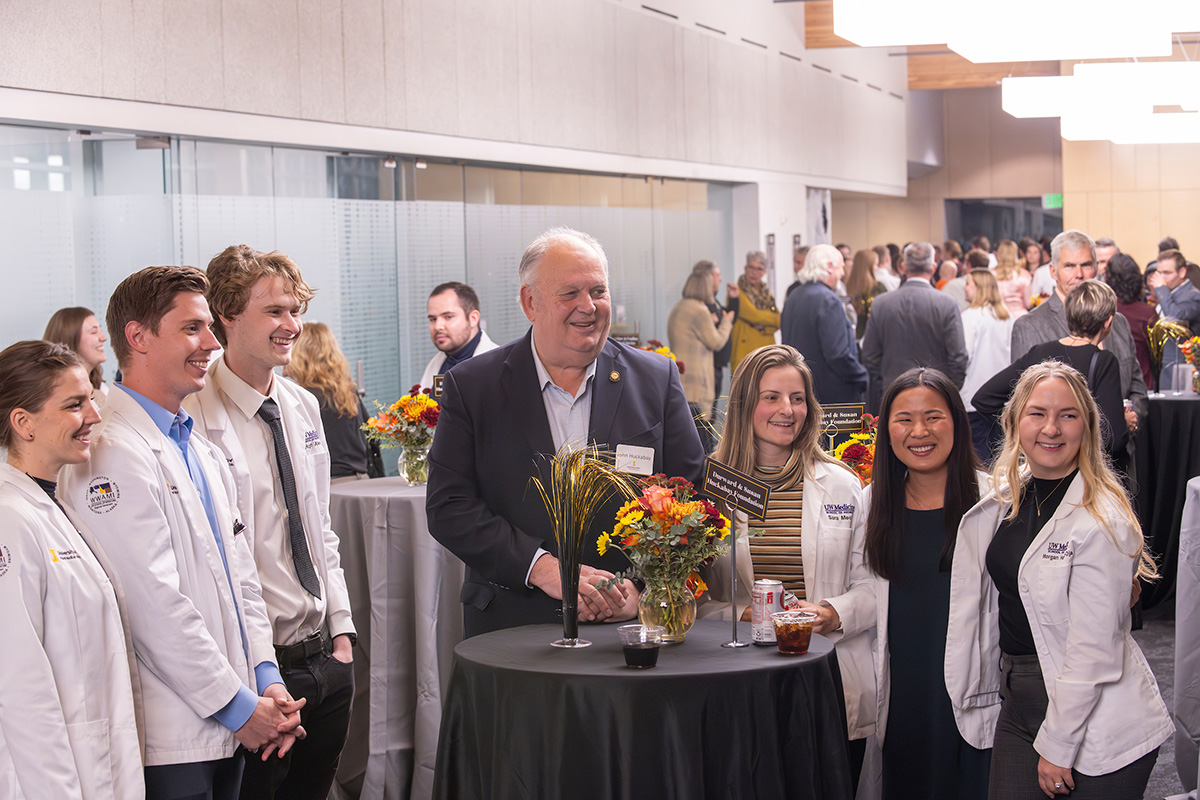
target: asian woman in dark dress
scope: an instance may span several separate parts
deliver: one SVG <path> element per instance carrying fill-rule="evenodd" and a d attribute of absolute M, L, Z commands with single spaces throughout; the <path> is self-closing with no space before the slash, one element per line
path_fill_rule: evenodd
<path fill-rule="evenodd" d="M 942 674 L 950 593 L 950 568 L 959 521 L 979 498 L 981 480 L 967 416 L 957 389 L 941 371 L 919 367 L 903 373 L 887 390 L 881 404 L 873 480 L 863 501 L 868 505 L 864 550 L 866 568 L 875 575 L 877 614 L 876 670 L 878 695 L 877 737 L 882 746 L 882 795 L 885 800 L 972 800 L 987 797 L 990 751 L 973 748 L 960 737 Z"/>

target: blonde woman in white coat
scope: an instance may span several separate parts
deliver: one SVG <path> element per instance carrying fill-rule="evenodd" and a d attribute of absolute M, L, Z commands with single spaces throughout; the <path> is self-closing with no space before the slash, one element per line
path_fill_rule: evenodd
<path fill-rule="evenodd" d="M 91 430 L 99 420 L 85 363 L 68 347 L 39 340 L 15 343 L 0 354 L 0 444 L 9 454 L 0 471 L 0 617 L 3 621 L 5 652 L 0 661 L 0 797 L 128 799 L 144 797 L 142 762 L 127 629 L 120 614 L 117 592 L 104 567 L 105 556 L 76 518 L 67 516 L 54 494 L 61 467 L 89 460 Z"/>
<path fill-rule="evenodd" d="M 749 611 L 749 588 L 758 577 L 779 579 L 819 616 L 814 630 L 835 640 L 845 697 L 849 733 L 852 777 L 857 785 L 867 739 L 875 732 L 874 685 L 871 657 L 874 624 L 873 599 L 869 585 L 850 593 L 850 558 L 852 531 L 862 508 L 860 480 L 854 472 L 820 449 L 822 411 L 814 393 L 812 376 L 799 352 L 787 345 L 770 345 L 755 350 L 740 363 L 732 381 L 725 431 L 713 458 L 772 485 L 772 500 L 765 520 L 754 524 L 764 532 L 752 539 L 745 538 L 746 515 L 736 514 L 739 577 L 738 607 Z M 731 561 L 727 554 L 713 565 L 709 583 L 712 602 L 701 609 L 701 616 L 728 616 Z"/>
<path fill-rule="evenodd" d="M 959 520 L 978 500 L 980 480 L 965 411 L 956 387 L 942 372 L 918 367 L 901 374 L 886 391 L 881 405 L 872 483 L 864 500 L 868 512 L 856 528 L 851 575 L 852 593 L 864 585 L 873 586 L 877 613 L 875 664 L 878 695 L 876 737 L 882 749 L 882 795 L 885 800 L 980 800 L 987 795 L 989 753 L 960 736 L 941 672 L 951 585 L 950 567 Z"/>
<path fill-rule="evenodd" d="M 1129 586 L 1134 576 L 1155 577 L 1153 564 L 1144 553 L 1141 531 L 1125 492 L 1104 459 L 1097 406 L 1081 373 L 1054 360 L 1029 367 L 1019 380 L 1003 418 L 1006 442 L 994 468 L 997 491 L 989 494 L 963 518 L 955 554 L 945 675 L 960 732 L 977 747 L 994 746 L 990 798 L 997 800 L 1068 796 L 1075 798 L 1142 798 L 1160 744 L 1172 735 L 1174 727 L 1145 658 L 1130 635 Z"/>

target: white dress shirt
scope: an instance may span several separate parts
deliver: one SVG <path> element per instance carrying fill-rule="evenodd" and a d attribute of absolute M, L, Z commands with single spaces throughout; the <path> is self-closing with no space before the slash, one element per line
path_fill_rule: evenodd
<path fill-rule="evenodd" d="M 293 644 L 320 630 L 325 614 L 326 589 L 319 570 L 314 570 L 321 585 L 321 599 L 312 595 L 301 585 L 294 566 L 286 505 L 279 476 L 272 436 L 268 424 L 256 414 L 268 396 L 275 400 L 282 412 L 289 406 L 278 397 L 278 382 L 273 379 L 271 393 L 265 397 L 227 368 L 209 377 L 216 382 L 222 400 L 229 414 L 230 424 L 242 447 L 248 464 L 253 496 L 254 543 L 253 550 L 265 602 L 277 646 Z M 301 455 L 290 442 L 289 451 L 294 466 Z"/>

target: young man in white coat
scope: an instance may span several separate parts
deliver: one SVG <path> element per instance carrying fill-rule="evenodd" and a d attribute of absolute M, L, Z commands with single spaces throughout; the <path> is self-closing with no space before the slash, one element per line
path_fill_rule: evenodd
<path fill-rule="evenodd" d="M 237 745 L 262 752 L 262 759 L 287 751 L 302 732 L 298 712 L 304 701 L 294 701 L 280 680 L 259 585 L 233 501 L 232 478 L 218 450 L 192 430 L 192 419 L 180 408 L 185 397 L 203 387 L 211 354 L 218 346 L 208 326 L 213 322 L 203 295 L 208 283 L 203 273 L 191 267 L 148 267 L 123 281 L 110 298 L 107 321 L 123 378 L 112 390 L 97 433 L 92 434 L 92 460 L 63 469 L 59 497 L 87 523 L 108 554 L 125 591 L 145 714 L 146 798 L 236 798 L 243 764 Z"/>
<path fill-rule="evenodd" d="M 327 798 L 347 735 L 354 688 L 352 649 L 356 636 L 337 543 L 329 517 L 330 461 L 316 397 L 273 371 L 287 365 L 301 328 L 300 318 L 313 294 L 293 261 L 281 252 L 262 253 L 245 245 L 229 246 L 208 264 L 208 301 L 215 318 L 213 332 L 226 350 L 211 366 L 206 388 L 186 401 L 199 429 L 221 450 L 233 471 L 237 505 L 246 528 L 244 535 L 256 562 L 273 635 L 276 656 L 289 693 L 308 702 L 301 715 L 307 736 L 287 758 L 263 761 L 247 756 L 241 796 L 255 800 L 274 798 Z"/>

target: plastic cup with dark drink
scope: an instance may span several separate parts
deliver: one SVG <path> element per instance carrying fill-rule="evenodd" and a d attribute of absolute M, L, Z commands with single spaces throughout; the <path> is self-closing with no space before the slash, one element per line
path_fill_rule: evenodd
<path fill-rule="evenodd" d="M 814 622 L 818 616 L 813 612 L 808 611 L 786 610 L 773 613 L 771 617 L 775 632 L 777 645 L 780 653 L 787 655 L 801 655 L 807 653 L 810 645 Z"/>
<path fill-rule="evenodd" d="M 618 626 L 618 632 L 622 645 L 627 667 L 639 669 L 644 669 L 656 666 L 659 652 L 662 644 L 662 639 L 665 629 L 660 626 L 649 626 L 638 624 L 630 624 Z"/>

